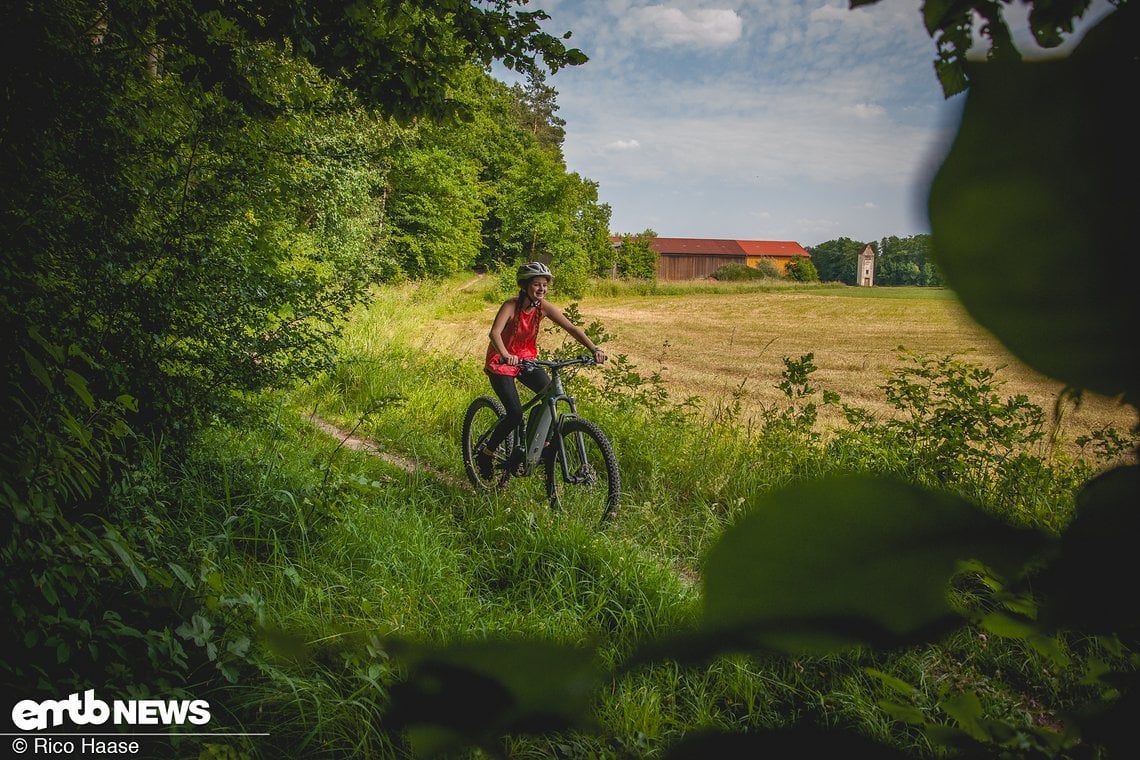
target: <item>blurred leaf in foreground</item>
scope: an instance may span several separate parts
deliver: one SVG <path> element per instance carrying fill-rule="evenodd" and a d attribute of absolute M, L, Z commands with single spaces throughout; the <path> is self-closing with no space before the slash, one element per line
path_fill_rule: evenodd
<path fill-rule="evenodd" d="M 452 752 L 473 744 L 492 747 L 502 735 L 541 733 L 591 728 L 590 706 L 600 681 L 593 650 L 537 641 L 489 640 L 437 648 L 395 643 L 392 653 L 408 667 L 407 677 L 392 688 L 389 716 L 393 728 L 405 728 L 417 756 L 431 756 Z"/>
<path fill-rule="evenodd" d="M 1070 58 L 1052 61 L 975 63 L 969 70 L 971 83 L 956 140 L 932 184 L 928 200 L 936 263 L 973 317 L 1030 366 L 1071 386 L 1112 396 L 1123 394 L 1130 403 L 1140 402 L 1140 372 L 1135 335 L 1138 313 L 1135 292 L 1140 273 L 1135 226 L 1140 148 L 1135 92 L 1140 91 L 1139 35 L 1140 3 L 1121 5 L 1091 30 Z"/>
<path fill-rule="evenodd" d="M 1055 627 L 1067 627 L 1098 634 L 1118 633 L 1131 643 L 1140 642 L 1140 607 L 1136 603 L 1136 591 L 1140 584 L 1140 559 L 1136 551 L 1136 538 L 1140 533 L 1140 511 L 1136 498 L 1140 491 L 1140 467 L 1128 466 L 1111 470 L 1088 482 L 1078 497 L 1076 515 L 1062 537 L 1060 555 L 1042 574 L 1033 587 L 1046 598 L 1042 621 Z"/>
<path fill-rule="evenodd" d="M 948 602 L 948 582 L 967 560 L 977 560 L 999 574 L 1016 575 L 1045 539 L 1040 534 L 1010 527 L 956 496 L 932 492 L 885 478 L 849 477 L 828 479 L 795 485 L 762 499 L 711 549 L 705 569 L 703 632 L 740 640 L 741 635 L 760 645 L 787 652 L 827 653 L 858 645 L 891 648 L 927 638 L 962 622 Z"/>

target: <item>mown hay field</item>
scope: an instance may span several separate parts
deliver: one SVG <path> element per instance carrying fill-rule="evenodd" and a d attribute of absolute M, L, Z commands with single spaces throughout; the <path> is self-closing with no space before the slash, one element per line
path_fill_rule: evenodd
<path fill-rule="evenodd" d="M 701 397 L 701 407 L 711 414 L 736 396 L 742 400 L 741 420 L 745 423 L 765 406 L 786 401 L 777 386 L 784 368 L 783 358 L 813 354 L 817 370 L 812 376 L 814 388 L 837 392 L 844 403 L 864 408 L 882 419 L 894 413 L 881 389 L 893 371 L 904 365 L 901 353 L 951 355 L 997 372 L 1002 397 L 1024 394 L 1052 418 L 1063 384 L 1039 374 L 1020 361 L 972 319 L 949 290 L 926 288 L 865 288 L 829 286 L 764 289 L 720 288 L 696 284 L 664 293 L 587 295 L 576 303 L 586 323 L 598 320 L 613 337 L 604 346 L 611 356 L 625 354 L 644 376 L 657 371 L 676 402 L 691 396 Z M 477 364 L 482 360 L 487 332 L 498 303 L 487 301 L 481 310 L 452 312 L 422 325 L 424 341 Z M 1070 449 L 1075 437 L 1110 423 L 1124 430 L 1136 423 L 1136 411 L 1114 399 L 1090 395 L 1077 408 L 1065 403 L 1059 441 Z M 839 410 L 821 409 L 822 429 L 843 423 Z M 554 292 L 550 299 L 564 309 L 570 302 Z M 546 334 L 547 344 L 558 339 Z"/>

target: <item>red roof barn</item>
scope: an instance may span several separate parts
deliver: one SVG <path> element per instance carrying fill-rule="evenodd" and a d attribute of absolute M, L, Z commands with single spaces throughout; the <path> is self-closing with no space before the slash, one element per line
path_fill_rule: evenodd
<path fill-rule="evenodd" d="M 799 243 L 792 241 L 779 241 L 656 237 L 652 242 L 652 248 L 658 255 L 657 275 L 659 279 L 670 280 L 697 279 L 707 277 L 719 268 L 727 264 L 740 264 L 756 267 L 763 259 L 771 262 L 781 273 L 785 272 L 789 261 L 810 256 Z M 613 238 L 615 245 L 620 245 L 621 237 Z"/>

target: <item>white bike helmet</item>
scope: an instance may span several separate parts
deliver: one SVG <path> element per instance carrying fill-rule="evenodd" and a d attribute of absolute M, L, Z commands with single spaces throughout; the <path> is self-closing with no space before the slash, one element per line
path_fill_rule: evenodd
<path fill-rule="evenodd" d="M 533 261 L 524 264 L 518 268 L 516 278 L 517 284 L 521 287 L 535 277 L 543 276 L 553 280 L 553 274 L 546 264 L 538 261 Z"/>

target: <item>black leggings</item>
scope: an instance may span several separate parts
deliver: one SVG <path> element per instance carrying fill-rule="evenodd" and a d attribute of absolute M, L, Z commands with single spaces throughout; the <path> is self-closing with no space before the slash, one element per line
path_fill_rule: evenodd
<path fill-rule="evenodd" d="M 493 451 L 521 422 L 523 413 L 515 378 L 510 376 L 487 373 L 492 387 L 507 413 L 496 426 L 486 444 L 486 448 Z M 550 378 L 542 367 L 535 367 L 530 369 L 520 369 L 517 379 L 537 394 L 549 384 Z"/>

